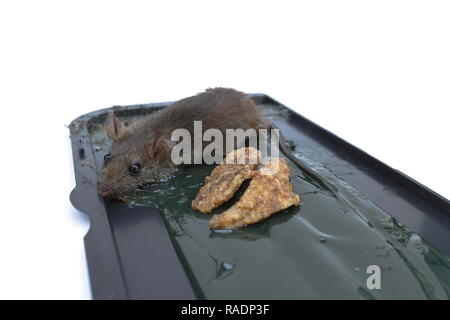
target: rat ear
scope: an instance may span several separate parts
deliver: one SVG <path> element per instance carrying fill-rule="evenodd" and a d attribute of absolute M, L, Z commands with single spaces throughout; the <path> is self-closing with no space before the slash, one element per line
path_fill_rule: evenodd
<path fill-rule="evenodd" d="M 105 129 L 108 136 L 111 140 L 116 141 L 121 139 L 126 136 L 129 132 L 129 129 L 125 126 L 123 122 L 115 116 L 113 110 L 108 113 L 107 121 L 106 119 Z"/>
<path fill-rule="evenodd" d="M 170 153 L 172 146 L 173 148 L 173 143 L 170 139 L 170 135 L 162 135 L 159 137 L 153 142 L 149 145 L 148 150 L 149 157 L 159 163 L 160 163 L 170 158 Z"/>

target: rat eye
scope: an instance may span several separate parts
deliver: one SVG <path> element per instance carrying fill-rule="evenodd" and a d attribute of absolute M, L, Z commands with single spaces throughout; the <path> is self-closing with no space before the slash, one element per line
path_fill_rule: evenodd
<path fill-rule="evenodd" d="M 112 159 L 111 153 L 110 155 L 109 153 L 105 155 L 104 158 L 104 165 L 105 165 L 111 161 Z"/>
<path fill-rule="evenodd" d="M 139 174 L 141 167 L 142 166 L 138 163 L 133 163 L 135 164 L 130 165 L 128 169 L 131 174 L 135 175 Z"/>

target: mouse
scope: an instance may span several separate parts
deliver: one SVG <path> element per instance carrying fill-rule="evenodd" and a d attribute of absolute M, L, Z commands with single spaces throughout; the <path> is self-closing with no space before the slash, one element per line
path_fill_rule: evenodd
<path fill-rule="evenodd" d="M 111 198 L 119 197 L 123 194 L 148 187 L 152 183 L 168 177 L 173 174 L 178 166 L 171 161 L 171 150 L 175 143 L 171 141 L 172 132 L 176 129 L 183 128 L 188 130 L 193 136 L 194 126 L 194 121 L 202 121 L 202 127 L 203 131 L 211 128 L 218 129 L 225 135 L 225 129 L 265 129 L 270 128 L 270 124 L 261 113 L 253 100 L 244 93 L 230 88 L 212 88 L 196 95 L 182 99 L 127 126 L 112 111 L 108 113 L 105 128 L 108 138 L 112 140 L 112 145 L 108 153 L 104 157 L 104 164 L 97 177 L 97 188 L 101 196 Z"/>
<path fill-rule="evenodd" d="M 202 121 L 202 131 L 212 128 L 220 130 L 225 137 L 225 129 L 256 129 L 277 129 L 279 137 L 279 149 L 307 174 L 319 181 L 323 181 L 315 172 L 306 166 L 293 154 L 284 137 L 276 126 L 265 118 L 253 100 L 243 92 L 229 88 L 212 88 L 193 96 L 182 99 L 127 126 L 111 110 L 108 114 L 105 124 L 105 131 L 112 144 L 108 153 L 104 155 L 104 164 L 97 176 L 97 188 L 100 195 L 106 198 L 122 199 L 123 195 L 140 189 L 144 189 L 153 183 L 169 177 L 175 172 L 180 165 L 174 164 L 171 158 L 171 152 L 175 143 L 171 140 L 172 132 L 177 129 L 182 128 L 187 129 L 193 138 L 194 134 L 194 121 Z"/>

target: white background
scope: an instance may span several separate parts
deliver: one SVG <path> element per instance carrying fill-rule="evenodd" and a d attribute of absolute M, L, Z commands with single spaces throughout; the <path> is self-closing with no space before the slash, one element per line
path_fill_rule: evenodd
<path fill-rule="evenodd" d="M 74 182 L 69 132 L 65 125 L 81 114 L 108 106 L 174 100 L 195 94 L 208 87 L 221 86 L 233 87 L 246 92 L 266 93 L 395 168 L 402 171 L 446 197 L 450 199 L 449 165 L 450 51 L 450 3 L 446 1 L 229 1 L 110 1 L 0 1 L 0 57 L 1 155 L 0 159 L 2 204 L 0 226 L 0 298 L 31 298 L 84 299 L 90 297 L 82 237 L 90 226 L 86 217 L 71 206 L 68 198 Z"/>

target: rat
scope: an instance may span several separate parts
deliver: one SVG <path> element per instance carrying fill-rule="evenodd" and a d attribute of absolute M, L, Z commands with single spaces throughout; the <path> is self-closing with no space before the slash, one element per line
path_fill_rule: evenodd
<path fill-rule="evenodd" d="M 107 136 L 114 142 L 104 158 L 104 165 L 97 178 L 97 185 L 100 195 L 107 197 L 116 197 L 128 192 L 145 187 L 151 183 L 166 178 L 175 172 L 177 166 L 171 162 L 171 150 L 174 144 L 171 140 L 171 134 L 176 129 L 183 128 L 188 130 L 193 137 L 194 121 L 202 121 L 202 131 L 212 128 L 219 129 L 225 137 L 225 129 L 257 129 L 270 128 L 269 124 L 251 98 L 242 92 L 233 89 L 223 88 L 213 88 L 194 96 L 182 99 L 165 108 L 147 116 L 126 127 L 122 121 L 115 116 L 113 112 L 109 112 L 105 126 Z"/>
<path fill-rule="evenodd" d="M 171 160 L 171 151 L 174 143 L 171 139 L 172 132 L 176 129 L 183 128 L 188 130 L 193 138 L 194 121 L 202 121 L 202 131 L 212 128 L 219 129 L 225 137 L 225 129 L 279 129 L 264 117 L 252 99 L 242 92 L 227 88 L 213 88 L 197 95 L 180 100 L 133 123 L 128 127 L 111 111 L 108 115 L 105 126 L 106 134 L 113 142 L 109 151 L 104 157 L 104 165 L 97 177 L 97 186 L 99 194 L 104 197 L 120 199 L 124 194 L 145 188 L 152 183 L 168 177 L 174 173 L 177 167 Z M 306 167 L 293 155 L 280 131 L 280 149 L 292 160 L 302 167 L 310 175 L 320 180 L 312 170 Z"/>

